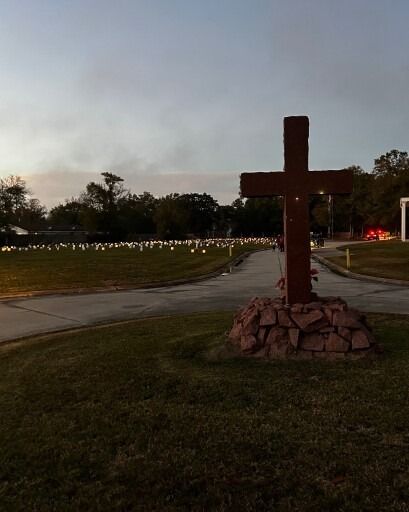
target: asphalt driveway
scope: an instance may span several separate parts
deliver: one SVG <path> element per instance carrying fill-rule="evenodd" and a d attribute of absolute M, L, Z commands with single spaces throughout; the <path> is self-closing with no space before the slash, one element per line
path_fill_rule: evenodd
<path fill-rule="evenodd" d="M 151 316 L 219 310 L 233 310 L 247 303 L 253 296 L 277 296 L 279 291 L 274 287 L 280 276 L 280 266 L 284 269 L 284 254 L 269 250 L 252 254 L 230 273 L 194 283 L 168 287 L 110 292 L 103 292 L 81 295 L 56 295 L 0 301 L 0 341 L 10 340 L 31 335 L 119 320 Z M 409 314 L 409 287 L 360 281 L 343 277 L 333 273 L 314 261 L 311 265 L 319 270 L 319 282 L 314 284 L 314 290 L 320 295 L 338 295 L 345 299 L 349 305 L 365 311 Z"/>

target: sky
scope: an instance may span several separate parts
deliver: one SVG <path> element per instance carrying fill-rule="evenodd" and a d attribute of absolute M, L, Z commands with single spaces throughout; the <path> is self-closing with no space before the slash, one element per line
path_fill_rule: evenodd
<path fill-rule="evenodd" d="M 100 172 L 109 171 L 121 176 L 133 194 L 148 191 L 158 196 L 176 192 L 207 192 L 225 205 L 238 197 L 240 172 L 283 169 L 283 116 L 308 115 L 310 119 L 310 169 L 335 169 L 357 164 L 370 171 L 375 158 L 394 148 L 408 151 L 409 117 L 409 2 L 405 0 L 25 0 L 0 0 L 0 178 L 13 174 L 24 177 L 33 194 L 49 207 L 81 193 L 90 180 L 101 181 Z"/>

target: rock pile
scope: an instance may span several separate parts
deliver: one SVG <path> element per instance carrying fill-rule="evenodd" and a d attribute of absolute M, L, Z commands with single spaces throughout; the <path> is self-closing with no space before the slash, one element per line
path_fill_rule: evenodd
<path fill-rule="evenodd" d="M 358 358 L 380 351 L 369 326 L 366 324 L 365 316 L 356 310 L 348 307 L 345 301 L 336 297 L 325 297 L 306 304 L 285 305 L 282 298 L 253 298 L 246 307 L 238 311 L 234 318 L 234 323 L 229 335 L 229 342 L 237 346 L 242 354 L 255 357 L 276 358 L 331 359 Z"/>

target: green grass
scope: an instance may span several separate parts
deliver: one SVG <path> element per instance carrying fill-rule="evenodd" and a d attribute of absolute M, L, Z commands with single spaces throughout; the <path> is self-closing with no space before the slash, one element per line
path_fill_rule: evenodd
<path fill-rule="evenodd" d="M 339 249 L 343 251 L 349 246 L 351 257 L 351 264 L 350 271 L 356 273 L 380 277 L 409 281 L 409 243 L 403 243 L 400 241 L 379 241 L 375 242 L 340 247 Z M 346 269 L 346 256 L 328 257 L 327 259 Z"/>
<path fill-rule="evenodd" d="M 330 363 L 307 361 L 268 362 L 255 360 L 208 358 L 207 352 L 224 343 L 224 334 L 233 320 L 229 312 L 147 320 L 5 345 L 0 350 L 0 510 L 77 511 L 191 511 L 349 511 L 408 511 L 409 498 L 409 435 L 408 430 L 409 320 L 403 317 L 371 315 L 377 337 L 386 347 L 386 355 L 378 360 Z"/>
<path fill-rule="evenodd" d="M 136 287 L 148 284 L 198 276 L 217 270 L 230 260 L 227 248 L 209 247 L 204 255 L 201 251 L 192 254 L 187 246 L 176 246 L 174 252 L 167 248 L 145 249 L 142 253 L 137 249 L 122 248 L 108 249 L 106 251 L 61 249 L 60 251 L 36 250 L 25 252 L 0 252 L 0 294 L 46 290 L 53 290 L 131 285 Z M 243 246 L 233 248 L 233 258 L 243 252 L 256 248 L 265 248 L 265 246 Z"/>

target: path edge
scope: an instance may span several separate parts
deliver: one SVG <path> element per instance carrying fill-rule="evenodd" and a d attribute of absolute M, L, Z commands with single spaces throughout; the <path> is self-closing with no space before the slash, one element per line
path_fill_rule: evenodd
<path fill-rule="evenodd" d="M 321 264 L 329 269 L 335 273 L 341 275 L 345 277 L 363 281 L 368 282 L 372 282 L 385 284 L 396 285 L 408 288 L 409 286 L 409 281 L 398 280 L 387 278 L 376 277 L 363 274 L 359 274 L 351 272 L 321 256 L 312 253 L 311 258 L 315 261 Z"/>
<path fill-rule="evenodd" d="M 145 283 L 139 286 L 134 284 L 102 287 L 76 288 L 32 291 L 0 294 L 0 301 L 38 297 L 62 295 L 66 296 L 84 295 L 96 293 L 106 293 L 130 290 L 140 290 L 156 288 L 163 288 L 180 285 L 194 283 L 202 281 L 219 276 L 226 272 L 231 273 L 232 267 L 236 267 L 252 254 L 259 252 L 270 250 L 271 246 L 266 248 L 247 251 L 237 256 L 228 262 L 220 266 L 215 270 L 209 273 L 191 277 L 159 282 Z"/>

